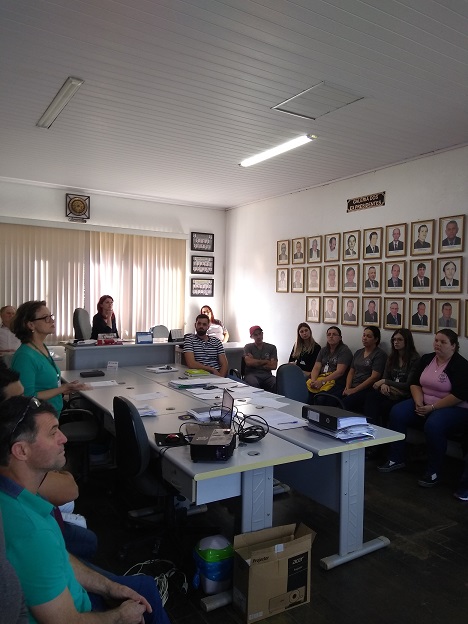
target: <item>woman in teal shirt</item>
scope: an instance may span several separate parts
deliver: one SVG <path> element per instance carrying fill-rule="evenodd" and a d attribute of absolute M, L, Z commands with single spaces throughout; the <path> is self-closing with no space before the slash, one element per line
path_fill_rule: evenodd
<path fill-rule="evenodd" d="M 40 399 L 50 401 L 59 415 L 63 407 L 63 395 L 85 388 L 85 384 L 75 381 L 61 385 L 60 373 L 44 341 L 48 335 L 55 332 L 54 315 L 50 313 L 45 301 L 29 301 L 20 305 L 13 320 L 13 332 L 22 343 L 12 358 L 11 367 L 19 373 L 21 382 L 26 396 L 36 396 Z"/>

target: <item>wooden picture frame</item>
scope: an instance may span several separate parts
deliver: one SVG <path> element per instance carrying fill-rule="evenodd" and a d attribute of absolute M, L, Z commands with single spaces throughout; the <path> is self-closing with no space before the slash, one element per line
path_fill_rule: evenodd
<path fill-rule="evenodd" d="M 341 296 L 341 324 L 351 326 L 359 326 L 359 297 L 355 297 Z"/>
<path fill-rule="evenodd" d="M 466 300 L 465 303 L 465 337 L 467 337 L 468 339 L 468 300 Z"/>
<path fill-rule="evenodd" d="M 340 284 L 339 280 L 340 276 L 340 265 L 336 264 L 337 265 L 328 265 L 323 268 L 323 291 L 327 293 L 338 293 L 340 289 Z M 334 276 L 334 280 L 332 279 Z"/>
<path fill-rule="evenodd" d="M 324 262 L 335 262 L 340 260 L 340 245 L 341 237 L 340 233 L 335 233 L 331 234 L 326 234 L 324 237 Z"/>
<path fill-rule="evenodd" d="M 397 257 L 406 255 L 407 238 L 406 233 L 407 228 L 406 223 L 401 223 L 392 225 L 386 226 L 386 235 L 385 248 L 387 257 Z"/>
<path fill-rule="evenodd" d="M 276 269 L 276 293 L 285 293 L 289 292 L 289 268 L 284 267 Z"/>
<path fill-rule="evenodd" d="M 363 231 L 362 247 L 363 251 L 363 259 L 378 259 L 382 258 L 382 246 L 383 242 L 382 237 L 382 227 L 378 227 L 374 228 L 368 228 Z"/>
<path fill-rule="evenodd" d="M 404 293 L 406 289 L 406 262 L 399 260 L 395 261 L 385 262 L 385 293 Z M 395 283 L 399 285 L 396 286 L 392 285 Z"/>
<path fill-rule="evenodd" d="M 290 241 L 286 239 L 287 240 L 283 240 L 277 241 L 277 265 L 285 265 L 289 264 L 290 252 Z"/>
<path fill-rule="evenodd" d="M 420 258 L 422 259 L 412 260 L 410 262 L 410 267 L 408 279 L 410 293 L 432 293 L 433 289 L 433 263 L 432 259 Z"/>
<path fill-rule="evenodd" d="M 437 293 L 450 293 L 462 293 L 463 273 L 463 260 L 462 256 L 454 256 L 452 257 L 443 257 L 437 259 Z"/>
<path fill-rule="evenodd" d="M 342 291 L 348 293 L 357 293 L 359 289 L 359 271 L 360 267 L 359 263 L 355 263 L 351 264 L 342 264 Z"/>
<path fill-rule="evenodd" d="M 434 251 L 434 219 L 429 219 L 413 222 L 411 222 L 411 244 L 410 255 L 423 255 L 432 254 Z"/>
<path fill-rule="evenodd" d="M 364 326 L 371 325 L 380 326 L 381 297 L 362 297 L 361 304 L 361 325 Z"/>
<path fill-rule="evenodd" d="M 460 326 L 460 314 L 461 310 L 460 303 L 460 299 L 445 299 L 440 298 L 435 299 L 434 330 L 436 333 L 439 329 L 448 328 L 453 329 L 458 334 Z"/>
<path fill-rule="evenodd" d="M 200 278 L 191 278 L 191 297 L 214 297 L 214 279 Z"/>
<path fill-rule="evenodd" d="M 304 293 L 304 267 L 298 268 L 300 267 L 292 267 L 291 270 L 290 281 L 291 279 L 291 293 Z"/>
<path fill-rule="evenodd" d="M 292 264 L 304 264 L 306 260 L 305 259 L 305 237 L 296 238 L 292 239 L 292 246 L 291 250 L 292 260 Z"/>
<path fill-rule="evenodd" d="M 362 293 L 377 294 L 381 293 L 382 285 L 382 262 L 372 262 L 363 264 L 362 287 Z"/>
<path fill-rule="evenodd" d="M 191 251 L 214 252 L 214 234 L 210 233 L 196 232 L 191 232 Z"/>
<path fill-rule="evenodd" d="M 307 237 L 307 263 L 321 262 L 323 253 L 322 244 L 322 235 L 315 235 L 317 236 Z"/>
<path fill-rule="evenodd" d="M 307 267 L 307 292 L 314 293 L 319 293 L 321 290 L 321 273 L 322 267 L 319 265 L 311 265 Z"/>
<path fill-rule="evenodd" d="M 439 253 L 460 253 L 464 251 L 465 215 L 455 215 L 457 216 L 444 217 L 439 219 Z"/>
<path fill-rule="evenodd" d="M 342 247 L 342 258 L 343 262 L 354 262 L 360 259 L 360 230 L 354 230 L 354 231 L 343 232 Z"/>
<path fill-rule="evenodd" d="M 405 325 L 405 299 L 401 297 L 400 298 L 386 297 L 384 299 L 384 306 L 382 318 L 384 328 L 393 330 L 400 329 Z M 396 322 L 394 321 L 394 317 L 396 318 Z"/>
<path fill-rule="evenodd" d="M 191 255 L 191 274 L 199 274 L 214 275 L 214 264 L 215 260 L 214 256 L 205 256 Z"/>
<path fill-rule="evenodd" d="M 339 297 L 334 297 L 324 296 L 322 299 L 322 315 L 323 323 L 330 324 L 337 324 L 339 317 L 338 313 L 339 303 Z"/>
<path fill-rule="evenodd" d="M 433 323 L 432 320 L 432 305 L 433 301 L 432 298 L 410 298 L 409 303 L 408 326 L 411 331 L 416 332 L 431 333 Z"/>
<path fill-rule="evenodd" d="M 319 323 L 321 319 L 321 296 L 306 296 L 306 321 L 312 323 Z"/>

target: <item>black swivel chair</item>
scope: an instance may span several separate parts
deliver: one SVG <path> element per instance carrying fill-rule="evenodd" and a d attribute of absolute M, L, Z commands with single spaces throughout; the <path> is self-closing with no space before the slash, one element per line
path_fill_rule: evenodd
<path fill-rule="evenodd" d="M 59 418 L 59 426 L 61 431 L 67 438 L 66 449 L 67 461 L 71 461 L 71 471 L 77 479 L 81 478 L 85 483 L 88 479 L 90 466 L 90 445 L 97 437 L 100 430 L 100 426 L 97 417 L 89 410 L 77 408 L 69 408 L 62 411 Z M 75 458 L 77 457 L 80 463 L 79 467 L 75 466 Z"/>
<path fill-rule="evenodd" d="M 334 395 L 327 392 L 321 392 L 313 395 L 311 402 L 312 405 L 326 405 L 340 408 L 345 409 L 344 405 L 342 401 L 339 397 Z"/>
<path fill-rule="evenodd" d="M 283 364 L 278 369 L 276 375 L 276 391 L 279 395 L 283 395 L 287 398 L 304 403 L 308 403 L 309 393 L 307 388 L 306 381 L 304 374 L 301 368 L 295 365 L 289 364 Z"/>

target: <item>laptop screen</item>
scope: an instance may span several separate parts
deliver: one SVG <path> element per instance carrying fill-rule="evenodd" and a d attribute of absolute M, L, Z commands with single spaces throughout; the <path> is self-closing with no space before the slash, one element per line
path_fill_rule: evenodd
<path fill-rule="evenodd" d="M 221 413 L 220 420 L 226 428 L 231 428 L 232 424 L 234 405 L 234 397 L 224 388 L 222 403 L 221 408 Z"/>

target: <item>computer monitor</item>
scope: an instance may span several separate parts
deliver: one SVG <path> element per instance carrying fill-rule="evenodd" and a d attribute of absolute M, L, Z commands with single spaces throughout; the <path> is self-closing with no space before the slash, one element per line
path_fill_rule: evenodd
<path fill-rule="evenodd" d="M 184 340 L 184 334 L 182 329 L 171 329 L 169 333 L 168 342 L 183 342 Z"/>

